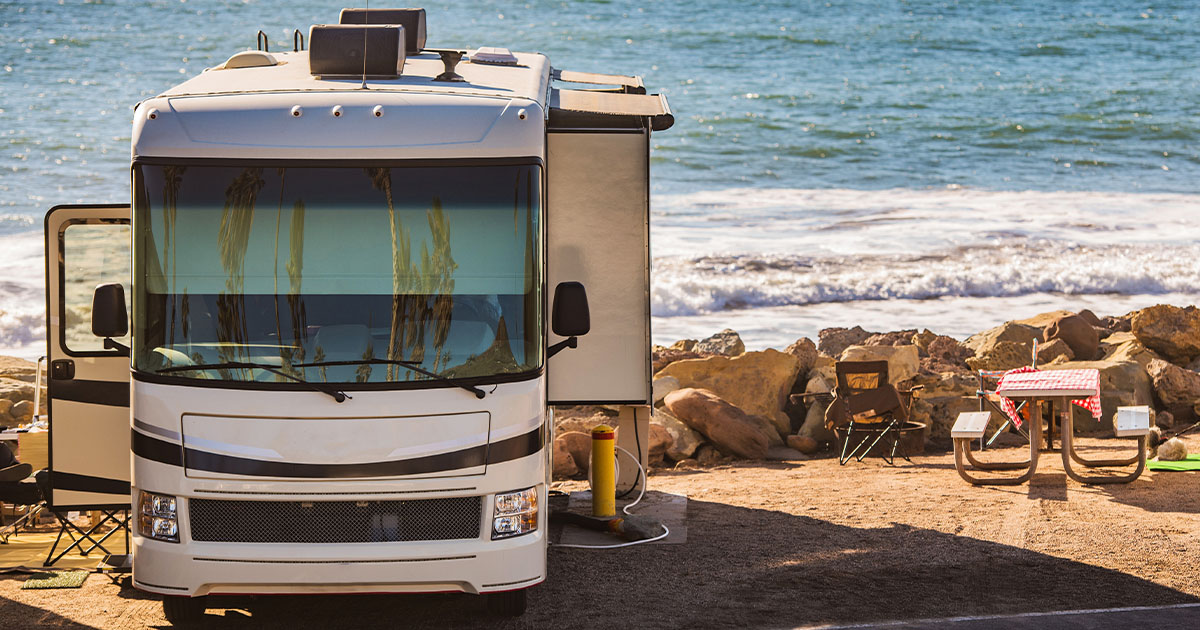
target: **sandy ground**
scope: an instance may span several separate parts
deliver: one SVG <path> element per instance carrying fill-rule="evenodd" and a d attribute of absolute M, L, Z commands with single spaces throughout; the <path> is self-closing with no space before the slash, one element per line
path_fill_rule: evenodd
<path fill-rule="evenodd" d="M 659 472 L 651 477 L 651 489 L 688 495 L 687 543 L 603 551 L 551 548 L 548 580 L 531 591 L 528 612 L 520 620 L 491 620 L 482 599 L 466 595 L 299 597 L 227 602 L 231 609 L 209 611 L 210 620 L 224 627 L 330 628 L 334 627 L 665 628 L 790 627 L 819 624 L 1200 602 L 1200 496 L 1197 473 L 1146 473 L 1132 485 L 1082 486 L 1064 476 L 1058 454 L 1044 454 L 1038 475 L 1029 484 L 1013 487 L 972 487 L 957 478 L 950 453 L 929 453 L 892 468 L 875 459 L 840 467 L 831 458 L 792 463 L 744 463 L 707 470 Z M 130 588 L 128 579 L 92 575 L 81 590 L 19 590 L 25 576 L 0 575 L 0 628 L 68 627 L 133 628 L 166 626 L 157 597 Z M 1081 451 L 1113 457 L 1129 443 L 1112 440 L 1082 440 Z M 1005 448 L 991 456 L 1017 459 L 1023 451 Z M 1200 438 L 1189 439 L 1190 451 L 1200 451 Z"/>

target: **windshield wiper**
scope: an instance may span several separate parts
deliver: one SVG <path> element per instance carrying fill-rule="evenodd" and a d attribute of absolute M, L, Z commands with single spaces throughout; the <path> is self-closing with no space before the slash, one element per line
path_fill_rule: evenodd
<path fill-rule="evenodd" d="M 479 399 L 485 398 L 486 393 L 483 389 L 467 384 L 456 382 L 449 378 L 417 366 L 421 363 L 416 361 L 381 359 L 371 359 L 364 359 L 340 361 L 327 361 L 299 364 L 294 364 L 294 367 L 301 368 L 346 365 L 360 365 L 364 364 L 383 365 L 397 365 L 414 371 L 446 384 L 462 388 L 472 393 Z"/>
<path fill-rule="evenodd" d="M 314 390 L 331 396 L 336 402 L 341 403 L 352 397 L 336 388 L 326 384 L 312 382 L 282 371 L 270 365 L 248 362 L 224 362 L 220 363 L 170 366 L 158 370 L 158 373 L 212 369 L 247 368 L 254 369 L 260 369 L 309 386 Z"/>

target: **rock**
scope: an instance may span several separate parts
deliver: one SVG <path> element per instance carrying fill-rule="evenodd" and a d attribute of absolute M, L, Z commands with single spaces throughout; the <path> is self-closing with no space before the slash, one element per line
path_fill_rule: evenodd
<path fill-rule="evenodd" d="M 798 376 L 799 361 L 796 357 L 771 349 L 763 351 L 749 352 L 734 358 L 718 356 L 674 362 L 656 375 L 660 377 L 672 376 L 678 379 L 682 387 L 707 389 L 748 413 L 766 417 L 777 428 L 773 443 L 782 444 L 782 437 L 790 433 L 790 421 L 784 409 L 793 384 Z M 686 422 L 686 418 L 673 414 Z"/>
<path fill-rule="evenodd" d="M 1157 452 L 1157 458 L 1162 461 L 1180 461 L 1187 458 L 1188 451 L 1185 443 L 1177 437 L 1173 437 L 1159 446 Z"/>
<path fill-rule="evenodd" d="M 1055 364 L 1052 369 L 1097 369 L 1100 374 L 1100 392 L 1103 422 L 1095 421 L 1088 412 L 1072 404 L 1074 416 L 1073 424 L 1078 433 L 1091 433 L 1111 430 L 1111 424 L 1108 419 L 1113 417 L 1118 406 L 1152 405 L 1153 390 L 1150 378 L 1145 370 L 1138 363 L 1130 361 L 1074 361 Z"/>
<path fill-rule="evenodd" d="M 704 389 L 686 388 L 670 393 L 665 400 L 666 407 L 671 414 L 702 434 L 711 442 L 725 451 L 747 459 L 763 459 L 770 444 L 767 436 L 760 427 L 746 412 L 710 391 Z M 698 459 L 704 464 L 704 459 L 698 455 Z"/>
<path fill-rule="evenodd" d="M 15 402 L 22 400 L 31 400 L 34 396 L 34 389 L 33 384 L 25 381 L 13 378 L 0 378 L 0 399 L 6 399 Z"/>
<path fill-rule="evenodd" d="M 673 444 L 673 438 L 669 431 L 658 424 L 651 423 L 649 426 L 649 439 L 650 445 L 648 455 L 648 460 L 652 462 L 661 461 L 669 450 Z"/>
<path fill-rule="evenodd" d="M 896 331 L 885 333 L 877 333 L 864 340 L 860 343 L 854 345 L 875 346 L 886 346 L 909 345 L 913 344 L 913 338 L 917 333 L 916 329 Z"/>
<path fill-rule="evenodd" d="M 895 384 L 915 377 L 919 369 L 919 360 L 917 347 L 913 345 L 902 346 L 851 346 L 845 349 L 840 357 L 839 361 L 867 361 L 886 360 L 888 364 L 888 374 L 889 382 Z"/>
<path fill-rule="evenodd" d="M 954 338 L 930 333 L 932 339 L 926 338 L 922 340 L 925 344 L 920 363 L 921 371 L 934 374 L 946 372 L 965 373 L 970 372 L 966 360 L 974 355 L 973 351 Z M 924 333 L 914 336 L 915 343 Z M 919 351 L 922 346 L 917 342 Z"/>
<path fill-rule="evenodd" d="M 681 387 L 679 380 L 676 377 L 666 376 L 665 377 L 655 378 L 652 385 L 653 397 L 653 404 L 658 405 L 668 393 Z"/>
<path fill-rule="evenodd" d="M 561 433 L 556 436 L 555 441 L 564 443 L 572 456 L 574 462 L 580 472 L 587 473 L 590 466 L 591 443 L 590 428 L 588 433 L 576 431 L 572 431 Z"/>
<path fill-rule="evenodd" d="M 1104 322 L 1089 309 L 1082 309 L 1077 315 L 1091 326 L 1099 328 L 1107 328 Z"/>
<path fill-rule="evenodd" d="M 1152 382 L 1155 395 L 1168 412 L 1183 421 L 1191 421 L 1195 414 L 1194 407 L 1200 399 L 1200 374 L 1180 367 L 1160 359 L 1149 361 L 1146 370 Z"/>
<path fill-rule="evenodd" d="M 845 349 L 852 345 L 858 345 L 876 333 L 867 332 L 858 325 L 851 329 L 843 328 L 827 328 L 818 332 L 818 349 L 821 354 L 832 357 L 840 356 Z"/>
<path fill-rule="evenodd" d="M 1052 320 L 1044 329 L 1043 336 L 1046 341 L 1060 339 L 1066 342 L 1075 356 L 1082 360 L 1092 360 L 1098 357 L 1099 339 L 1096 330 L 1087 320 L 1077 315 L 1068 315 Z"/>
<path fill-rule="evenodd" d="M 735 357 L 745 353 L 745 346 L 737 332 L 730 329 L 726 329 L 699 342 L 694 346 L 693 351 L 702 354 Z"/>
<path fill-rule="evenodd" d="M 1101 319 L 1102 323 L 1102 327 L 1111 332 L 1131 332 L 1131 315 L 1125 316 L 1106 316 Z"/>
<path fill-rule="evenodd" d="M 1169 411 L 1157 411 L 1155 415 L 1155 425 L 1164 429 L 1169 429 L 1173 427 L 1174 423 L 1174 417 Z"/>
<path fill-rule="evenodd" d="M 826 410 L 831 401 L 832 396 L 809 397 L 810 403 L 804 421 L 796 433 L 797 436 L 810 438 L 819 443 L 824 442 L 831 442 L 836 440 L 836 436 L 832 430 L 826 428 L 825 421 Z M 810 378 L 806 387 L 806 393 L 819 393 L 830 392 L 833 388 L 833 375 L 827 377 L 821 374 L 816 374 Z"/>
<path fill-rule="evenodd" d="M 1065 357 L 1069 361 L 1075 359 L 1075 355 L 1070 346 L 1062 339 L 1057 338 L 1038 346 L 1037 363 L 1039 366 L 1047 364 L 1060 357 Z"/>
<path fill-rule="evenodd" d="M 664 348 L 657 345 L 652 354 L 652 370 L 656 374 L 667 366 L 677 361 L 691 359 L 701 358 L 701 354 L 688 350 L 684 350 L 672 348 Z"/>
<path fill-rule="evenodd" d="M 1200 310 L 1193 306 L 1183 308 L 1167 305 L 1156 305 L 1139 311 L 1133 314 L 1131 325 L 1133 334 L 1146 347 L 1156 352 L 1173 363 L 1185 365 L 1200 355 Z"/>
<path fill-rule="evenodd" d="M 687 339 L 677 341 L 670 346 L 669 349 L 687 352 L 692 352 L 697 344 L 699 340 Z"/>
<path fill-rule="evenodd" d="M 784 352 L 796 357 L 799 362 L 798 374 L 802 375 L 807 375 L 817 361 L 818 353 L 816 346 L 813 341 L 806 337 L 802 337 L 787 347 Z"/>
<path fill-rule="evenodd" d="M 555 422 L 556 434 L 562 434 L 570 432 L 578 432 L 588 436 L 590 441 L 590 431 L 596 426 L 602 424 L 607 424 L 613 427 L 617 422 L 617 418 L 613 415 L 598 413 L 585 417 L 574 417 L 570 416 L 560 419 L 556 411 Z"/>
<path fill-rule="evenodd" d="M 807 455 L 817 452 L 820 446 L 816 440 L 810 437 L 796 435 L 792 435 L 787 437 L 787 446 Z"/>
<path fill-rule="evenodd" d="M 0 378 L 4 378 L 22 381 L 32 383 L 35 381 L 36 369 L 36 363 L 15 357 L 4 356 L 0 355 Z"/>
<path fill-rule="evenodd" d="M 19 423 L 26 423 L 32 420 L 35 411 L 32 400 L 21 400 L 12 405 L 9 413 L 13 419 Z"/>
<path fill-rule="evenodd" d="M 913 384 L 924 386 L 910 406 L 910 420 L 927 424 L 930 437 L 941 439 L 949 438 L 951 429 L 959 413 L 966 411 L 978 411 L 978 401 L 975 395 L 978 384 L 974 376 L 961 373 L 944 373 L 933 375 L 919 375 Z M 988 431 L 989 436 L 998 429 L 1003 420 L 998 414 L 993 414 Z"/>
<path fill-rule="evenodd" d="M 1032 325 L 1015 321 L 1011 321 L 991 329 L 975 334 L 962 343 L 974 352 L 977 357 L 988 352 L 989 349 L 1002 342 L 1011 342 L 1030 345 L 1034 339 L 1042 342 L 1042 331 L 1045 325 Z"/>
<path fill-rule="evenodd" d="M 1101 350 L 1103 354 L 1103 360 L 1110 361 L 1134 361 L 1145 367 L 1152 360 L 1161 358 L 1158 354 L 1147 348 L 1130 332 L 1115 332 L 1101 341 Z"/>
<path fill-rule="evenodd" d="M 1026 319 L 1014 320 L 1012 323 L 1021 325 L 1032 326 L 1039 329 L 1043 329 L 1053 321 L 1062 317 L 1075 314 L 1067 310 L 1059 310 L 1039 314 Z"/>
<path fill-rule="evenodd" d="M 6 399 L 0 398 L 0 418 L 8 417 L 9 412 L 13 405 L 13 401 Z"/>
<path fill-rule="evenodd" d="M 662 409 L 656 409 L 652 412 L 651 423 L 663 428 L 671 435 L 672 441 L 666 452 L 666 457 L 676 461 L 684 460 L 691 457 L 704 440 L 702 435 L 677 418 Z"/>
<path fill-rule="evenodd" d="M 553 476 L 556 478 L 567 478 L 577 475 L 580 471 L 566 443 L 560 439 L 556 439 L 553 444 Z"/>
<path fill-rule="evenodd" d="M 1033 360 L 1032 349 L 1032 342 L 999 341 L 993 344 L 982 346 L 974 356 L 965 360 L 966 364 L 973 370 L 1008 370 L 1031 364 Z"/>
<path fill-rule="evenodd" d="M 767 453 L 766 459 L 770 461 L 800 461 L 809 459 L 809 457 L 798 450 L 784 446 L 776 446 L 770 448 Z"/>
<path fill-rule="evenodd" d="M 698 449 L 696 460 L 698 465 L 707 467 L 720 464 L 724 458 L 720 452 L 713 446 L 709 444 L 705 444 Z"/>

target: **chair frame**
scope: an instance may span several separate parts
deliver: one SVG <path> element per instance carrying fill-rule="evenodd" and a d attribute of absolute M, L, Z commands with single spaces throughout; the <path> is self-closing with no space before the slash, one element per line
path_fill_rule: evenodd
<path fill-rule="evenodd" d="M 892 434 L 892 445 L 889 453 L 881 456 L 888 465 L 893 465 L 897 450 L 905 461 L 912 462 L 901 440 L 901 434 L 914 393 L 919 387 L 904 391 L 896 389 L 889 383 L 888 361 L 840 361 L 835 364 L 837 383 L 832 404 L 841 404 L 849 424 L 843 429 L 842 446 L 838 465 L 844 465 L 853 458 L 861 462 L 886 435 Z M 857 395 L 891 387 L 898 395 L 900 405 L 871 417 L 881 419 L 871 422 L 858 421 L 850 408 L 850 400 Z M 848 377 L 857 374 L 877 374 L 877 386 L 870 388 L 855 388 L 850 385 Z M 847 452 L 850 440 L 856 429 L 856 424 L 873 426 L 868 431 L 878 433 L 872 441 L 868 435 Z M 902 417 L 898 417 L 896 409 L 903 409 Z M 836 426 L 832 428 L 838 435 L 840 429 Z M 859 431 L 865 430 L 860 426 Z"/>

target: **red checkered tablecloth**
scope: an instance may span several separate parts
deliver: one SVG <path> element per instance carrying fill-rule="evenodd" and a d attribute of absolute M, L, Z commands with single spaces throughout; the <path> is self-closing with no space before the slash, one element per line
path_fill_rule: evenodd
<path fill-rule="evenodd" d="M 996 392 L 1001 398 L 1001 407 L 1018 428 L 1023 424 L 1014 402 L 1004 395 L 1005 391 L 1028 390 L 1088 390 L 1096 393 L 1086 398 L 1073 400 L 1073 403 L 1089 411 L 1094 418 L 1101 419 L 1101 403 L 1099 393 L 1099 371 L 1094 369 L 1041 370 L 1030 367 L 1024 367 L 1006 372 L 997 385 Z"/>

